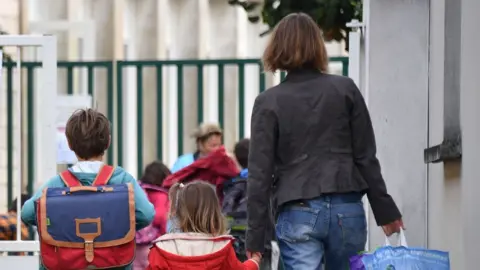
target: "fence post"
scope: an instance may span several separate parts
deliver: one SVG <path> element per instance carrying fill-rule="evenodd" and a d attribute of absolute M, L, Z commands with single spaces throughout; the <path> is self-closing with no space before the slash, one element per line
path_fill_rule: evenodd
<path fill-rule="evenodd" d="M 116 61 L 116 70 L 117 104 L 117 116 L 116 120 L 117 128 L 117 163 L 119 166 L 123 166 L 123 61 Z"/>

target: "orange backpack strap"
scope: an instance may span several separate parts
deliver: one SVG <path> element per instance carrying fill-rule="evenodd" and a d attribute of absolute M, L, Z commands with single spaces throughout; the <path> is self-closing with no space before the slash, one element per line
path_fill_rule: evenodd
<path fill-rule="evenodd" d="M 113 166 L 105 165 L 100 169 L 100 170 L 97 176 L 92 185 L 93 186 L 100 186 L 107 185 L 115 169 Z"/>
<path fill-rule="evenodd" d="M 60 175 L 61 178 L 64 183 L 67 187 L 70 187 L 81 186 L 81 184 L 77 178 L 75 176 L 70 170 L 64 170 Z"/>

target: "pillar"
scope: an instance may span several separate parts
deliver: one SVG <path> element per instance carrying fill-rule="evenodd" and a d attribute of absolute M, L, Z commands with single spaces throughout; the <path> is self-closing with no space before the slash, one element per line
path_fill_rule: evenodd
<path fill-rule="evenodd" d="M 453 125 L 459 125 L 458 110 L 458 96 L 460 78 L 459 74 L 460 54 L 460 1 L 430 1 L 430 31 L 429 98 L 429 147 L 437 145 L 448 139 L 449 131 Z M 463 257 L 463 240 L 459 228 L 462 222 L 460 209 L 462 193 L 461 168 L 461 160 L 448 160 L 441 162 L 428 164 L 428 248 L 450 251 L 451 269 L 465 269 Z M 456 93 L 456 97 L 451 95 Z M 456 107 L 456 111 L 451 109 Z"/>
<path fill-rule="evenodd" d="M 155 0 L 147 0 L 143 1 L 134 1 L 129 4 L 134 4 L 135 12 L 135 20 L 134 24 L 135 30 L 131 40 L 135 48 L 136 56 L 136 60 L 153 60 L 158 59 L 158 47 L 159 23 L 156 23 L 162 19 L 158 17 L 159 13 L 159 8 L 167 8 L 165 7 L 156 7 L 162 3 Z M 162 119 L 157 119 L 157 107 L 163 108 L 163 104 L 157 104 L 157 82 L 156 69 L 152 67 L 143 68 L 143 97 L 142 102 L 143 124 L 143 149 L 138 149 L 137 155 L 142 154 L 143 162 L 142 167 L 144 167 L 149 163 L 157 159 L 157 137 L 163 134 L 157 134 L 157 125 L 161 125 L 166 117 Z"/>
<path fill-rule="evenodd" d="M 193 132 L 198 125 L 197 120 L 197 68 L 192 66 L 185 66 L 183 69 L 183 117 L 179 117 L 177 113 L 177 70 L 175 67 L 169 68 L 169 89 L 170 93 L 168 97 L 170 104 L 168 116 L 170 120 L 168 127 L 170 131 L 168 135 L 170 144 L 169 149 L 169 155 L 170 165 L 172 165 L 177 156 L 183 154 L 177 152 L 177 144 L 183 144 L 183 153 L 188 153 L 195 150 L 195 143 L 191 136 Z M 168 58 L 173 60 L 184 59 L 198 59 L 199 55 L 200 16 L 199 9 L 201 1 L 179 0 L 169 0 L 171 14 L 169 20 L 171 26 L 169 33 Z M 178 136 L 178 125 L 182 125 L 182 130 L 179 138 Z"/>
<path fill-rule="evenodd" d="M 219 0 L 214 0 L 210 2 L 210 35 L 209 45 L 210 49 L 209 58 L 216 59 L 232 59 L 236 58 L 241 49 L 240 44 L 245 41 L 239 39 L 238 16 L 237 8 L 234 8 L 225 1 Z M 224 125 L 223 129 L 224 133 L 224 142 L 227 147 L 231 147 L 238 139 L 238 68 L 234 65 L 227 65 L 224 70 Z M 216 103 L 209 106 L 218 107 Z"/>
<path fill-rule="evenodd" d="M 427 144 L 428 72 L 429 12 L 429 1 L 390 0 L 380 1 L 364 0 L 364 18 L 366 25 L 366 64 L 365 93 L 377 140 L 377 152 L 389 193 L 393 196 L 403 216 L 404 222 L 408 229 L 407 236 L 410 246 L 425 246 L 427 237 L 426 233 L 427 219 L 427 188 L 426 168 L 423 158 L 423 150 Z M 370 249 L 384 244 L 384 235 L 382 230 L 377 227 L 373 215 L 369 215 L 369 230 Z"/>
<path fill-rule="evenodd" d="M 123 59 L 124 55 L 124 42 L 123 37 L 124 21 L 124 0 L 107 1 L 101 0 L 86 0 L 85 7 L 84 18 L 94 20 L 96 25 L 95 34 L 95 40 L 96 44 L 95 49 L 95 54 L 96 60 L 105 61 L 112 61 Z M 94 72 L 95 80 L 94 90 L 95 102 L 94 107 L 103 113 L 107 114 L 107 74 L 105 70 L 98 69 Z M 113 141 L 119 136 L 115 131 L 114 125 L 113 136 Z M 123 122 L 125 127 L 126 115 L 124 114 Z M 113 105 L 116 106 L 116 101 Z"/>

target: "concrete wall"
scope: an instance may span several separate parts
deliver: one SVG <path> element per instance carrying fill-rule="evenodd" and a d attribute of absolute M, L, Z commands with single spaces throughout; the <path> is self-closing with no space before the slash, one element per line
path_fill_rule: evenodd
<path fill-rule="evenodd" d="M 480 61 L 480 54 L 478 54 L 478 48 L 480 48 L 480 39 L 477 28 L 480 23 L 480 18 L 477 11 L 480 10 L 480 2 L 476 0 L 462 0 L 461 15 L 462 13 L 461 26 L 461 63 L 460 88 L 461 120 L 463 144 L 463 152 L 461 190 L 461 210 L 462 216 L 461 221 L 458 222 L 455 230 L 449 231 L 456 234 L 463 242 L 463 248 L 462 257 L 459 256 L 458 260 L 463 262 L 463 268 L 451 268 L 454 269 L 474 269 L 478 268 L 478 243 L 480 243 L 480 235 L 478 232 L 478 225 L 480 222 L 480 212 L 478 208 L 480 201 L 478 194 L 480 187 L 480 182 L 478 178 L 478 172 L 480 145 L 478 141 L 480 137 L 480 127 L 479 122 L 480 110 L 478 105 L 480 102 L 480 92 L 478 88 L 480 84 L 480 76 L 478 76 L 478 64 Z"/>
<path fill-rule="evenodd" d="M 429 31 L 429 5 L 427 1 L 394 0 L 374 1 L 365 0 L 366 41 L 367 51 L 365 58 L 366 77 L 364 81 L 364 90 L 376 135 L 378 154 L 389 192 L 393 197 L 404 216 L 403 220 L 408 229 L 407 239 L 412 246 L 425 246 L 427 237 L 427 175 L 426 166 L 423 161 L 423 149 L 427 146 L 428 124 L 428 61 Z M 381 246 L 384 242 L 383 232 L 376 225 L 373 215 L 369 215 L 370 241 L 370 248 Z"/>
<path fill-rule="evenodd" d="M 428 164 L 428 171 L 429 175 L 428 182 L 428 246 L 431 248 L 450 251 L 451 259 L 452 269 L 465 269 L 465 262 L 463 258 L 464 250 L 462 236 L 462 230 L 458 230 L 462 223 L 461 212 L 459 210 L 461 206 L 462 189 L 461 182 L 461 162 L 445 162 L 447 163 Z M 445 71 L 451 68 L 445 60 L 445 57 L 448 53 L 445 48 L 446 20 L 446 0 L 440 1 L 431 1 L 430 32 L 430 67 L 429 90 L 429 146 L 440 144 L 443 140 L 444 126 L 444 92 L 447 82 L 445 76 Z"/>

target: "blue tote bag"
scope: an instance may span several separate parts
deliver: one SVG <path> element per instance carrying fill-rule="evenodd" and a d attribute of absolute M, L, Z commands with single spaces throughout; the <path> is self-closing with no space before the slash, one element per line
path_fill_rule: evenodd
<path fill-rule="evenodd" d="M 369 254 L 363 254 L 362 261 L 366 270 L 445 270 L 450 270 L 450 264 L 448 252 L 418 248 L 408 248 L 404 231 L 402 230 L 399 235 L 400 239 L 399 242 L 399 246 L 395 247 L 391 246 L 390 242 L 386 238 L 386 245 Z"/>

